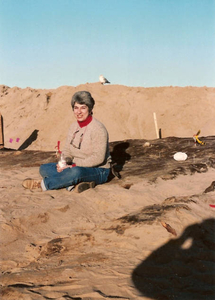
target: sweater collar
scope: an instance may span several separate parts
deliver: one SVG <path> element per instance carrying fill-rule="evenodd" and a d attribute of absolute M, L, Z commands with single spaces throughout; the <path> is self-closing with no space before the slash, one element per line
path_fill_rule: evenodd
<path fill-rule="evenodd" d="M 79 125 L 81 128 L 87 126 L 92 120 L 92 115 L 88 115 L 88 117 L 83 121 L 77 121 Z"/>

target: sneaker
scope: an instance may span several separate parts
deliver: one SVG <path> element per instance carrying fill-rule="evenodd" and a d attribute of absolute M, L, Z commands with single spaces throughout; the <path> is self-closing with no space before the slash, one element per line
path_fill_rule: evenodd
<path fill-rule="evenodd" d="M 36 189 L 40 188 L 41 190 L 41 180 L 36 180 L 29 178 L 25 179 L 22 183 L 22 186 L 27 189 Z"/>
<path fill-rule="evenodd" d="M 80 193 L 88 189 L 93 188 L 95 187 L 95 183 L 94 181 L 92 182 L 82 182 L 76 185 L 74 189 L 74 190 L 76 193 Z"/>

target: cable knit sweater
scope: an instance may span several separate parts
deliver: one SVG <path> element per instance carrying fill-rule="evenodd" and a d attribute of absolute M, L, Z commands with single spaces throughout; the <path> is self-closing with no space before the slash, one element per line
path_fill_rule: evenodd
<path fill-rule="evenodd" d="M 65 157 L 71 157 L 76 166 L 87 167 L 95 167 L 110 168 L 110 163 L 111 159 L 109 151 L 109 142 L 108 133 L 104 125 L 96 119 L 94 117 L 88 125 L 81 128 L 77 122 L 75 122 L 70 126 L 63 153 Z M 80 149 L 78 148 L 80 144 Z"/>

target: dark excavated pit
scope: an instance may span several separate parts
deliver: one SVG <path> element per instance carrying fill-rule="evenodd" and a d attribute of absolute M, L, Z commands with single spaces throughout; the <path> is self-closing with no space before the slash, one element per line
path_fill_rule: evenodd
<path fill-rule="evenodd" d="M 150 181 L 154 181 L 159 177 L 165 180 L 173 179 L 179 175 L 191 175 L 195 173 L 200 173 L 207 172 L 208 168 L 215 168 L 215 136 L 211 136 L 207 137 L 202 137 L 201 140 L 205 142 L 205 145 L 195 144 L 193 138 L 184 138 L 170 137 L 152 140 L 136 139 L 113 142 L 110 143 L 110 149 L 115 171 L 121 174 L 121 181 L 126 178 L 131 176 L 134 177 L 145 178 Z M 20 150 L 6 149 L 0 149 L 0 167 L 2 168 L 33 167 L 38 167 L 42 164 L 52 162 L 57 162 L 56 153 L 52 151 Z M 188 157 L 185 161 L 178 161 L 174 160 L 173 155 L 177 152 L 182 152 L 186 153 Z M 129 189 L 131 187 L 127 184 L 125 188 Z M 112 181 L 118 180 L 116 177 Z"/>

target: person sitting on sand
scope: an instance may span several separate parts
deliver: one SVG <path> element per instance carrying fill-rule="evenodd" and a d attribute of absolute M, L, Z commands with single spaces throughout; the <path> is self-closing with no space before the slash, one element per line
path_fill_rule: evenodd
<path fill-rule="evenodd" d="M 31 189 L 40 188 L 44 191 L 65 188 L 69 191 L 74 190 L 79 193 L 87 189 L 95 187 L 95 185 L 101 184 L 107 182 L 110 170 L 111 157 L 109 151 L 109 142 L 108 133 L 104 125 L 92 116 L 92 112 L 95 102 L 90 93 L 86 91 L 79 91 L 74 94 L 71 101 L 71 105 L 76 119 L 77 121 L 70 126 L 64 149 L 63 149 L 62 154 L 65 158 L 66 163 L 64 166 L 54 163 L 49 163 L 41 165 L 39 171 L 43 179 L 39 181 L 29 178 L 25 179 L 22 184 L 24 188 Z"/>

